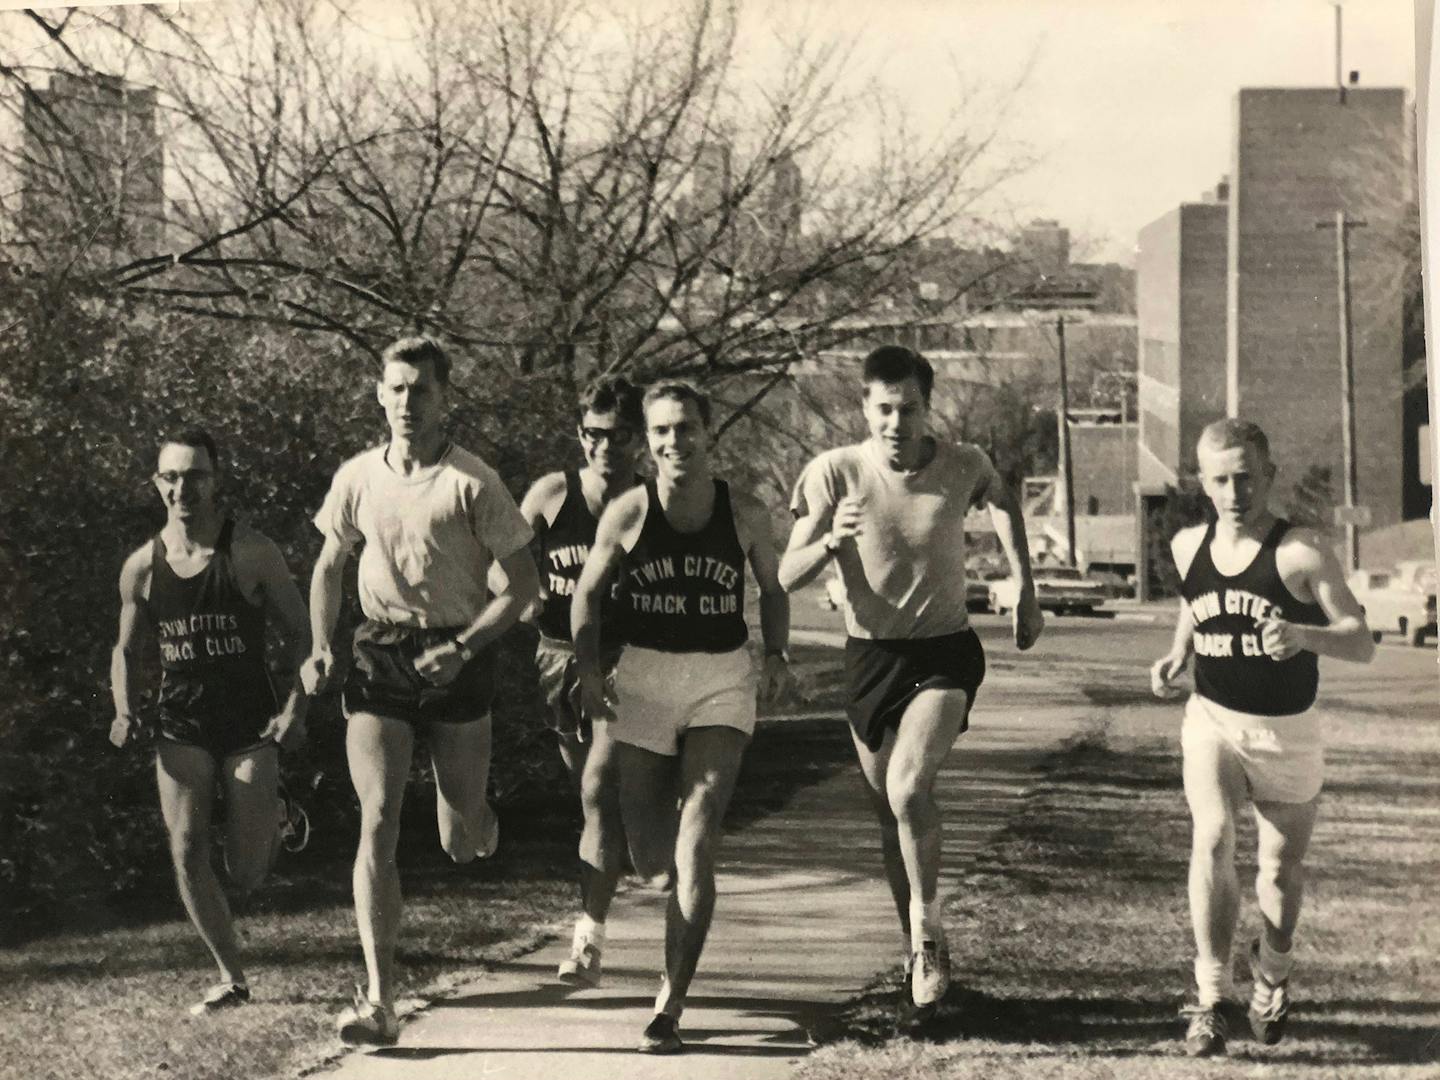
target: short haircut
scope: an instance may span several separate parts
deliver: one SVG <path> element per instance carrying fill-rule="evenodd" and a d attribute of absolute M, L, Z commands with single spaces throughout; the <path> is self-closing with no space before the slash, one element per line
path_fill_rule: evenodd
<path fill-rule="evenodd" d="M 215 441 L 206 430 L 198 427 L 190 427 L 165 434 L 161 439 L 157 451 L 169 445 L 179 445 L 197 449 L 204 449 L 208 454 L 212 467 L 218 470 L 219 466 L 218 451 Z"/>
<path fill-rule="evenodd" d="M 711 406 L 708 397 L 692 384 L 686 381 L 677 379 L 669 379 L 657 382 L 648 387 L 644 395 L 642 407 L 646 413 L 653 402 L 660 400 L 672 400 L 680 402 L 692 402 L 696 407 L 704 424 L 708 428 L 711 422 Z"/>
<path fill-rule="evenodd" d="M 1269 441 L 1263 430 L 1256 423 L 1231 417 L 1209 423 L 1202 431 L 1197 441 L 1197 449 L 1222 450 L 1240 447 L 1252 447 L 1264 460 L 1270 461 Z"/>
<path fill-rule="evenodd" d="M 875 349 L 864 358 L 862 370 L 862 384 L 867 388 L 872 383 L 897 384 L 908 378 L 915 378 L 924 401 L 929 404 L 934 382 L 934 370 L 930 363 L 920 354 L 903 346 L 887 345 Z"/>
<path fill-rule="evenodd" d="M 588 412 L 599 414 L 615 412 L 621 424 L 639 431 L 645 427 L 641 390 L 622 377 L 608 377 L 594 380 L 585 388 L 580 397 L 578 406 L 580 419 Z"/>
<path fill-rule="evenodd" d="M 436 380 L 443 386 L 448 386 L 450 382 L 451 363 L 448 356 L 438 342 L 427 336 L 415 336 L 397 339 L 385 349 L 381 357 L 382 368 L 393 361 L 415 366 L 428 362 L 432 364 Z"/>

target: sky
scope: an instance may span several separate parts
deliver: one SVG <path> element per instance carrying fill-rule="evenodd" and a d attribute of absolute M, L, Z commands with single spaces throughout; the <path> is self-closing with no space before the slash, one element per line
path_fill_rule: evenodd
<path fill-rule="evenodd" d="M 1138 230 L 1184 201 L 1196 201 L 1230 169 L 1234 95 L 1243 86 L 1334 86 L 1334 4 L 1322 0 L 815 0 L 836 30 L 857 34 L 856 67 L 871 66 L 921 115 L 939 120 L 945 104 L 937 90 L 955 68 L 982 84 L 1011 85 L 1030 67 L 1010 111 L 1005 134 L 1039 158 L 1032 170 L 1006 185 L 1010 209 L 1018 218 L 1053 217 L 1071 229 L 1077 257 L 1131 263 Z M 1361 85 L 1415 87 L 1414 10 L 1410 0 L 1352 0 L 1344 5 L 1343 67 L 1360 71 Z"/>
<path fill-rule="evenodd" d="M 992 209 L 1006 222 L 1054 217 L 1070 229 L 1075 259 L 1132 263 L 1138 230 L 1181 203 L 1200 199 L 1230 168 L 1234 96 L 1241 87 L 1334 85 L 1335 5 L 1327 0 L 746 0 L 741 45 L 752 63 L 763 64 L 773 24 L 799 21 L 852 43 L 843 79 L 857 90 L 876 78 L 908 107 L 919 131 L 938 130 L 951 112 L 962 82 L 990 93 L 1021 84 L 1009 101 L 1002 136 L 1009 149 L 1035 160 L 1026 174 L 1008 181 Z M 1362 85 L 1414 87 L 1414 14 L 1411 0 L 1348 0 L 1344 5 L 1344 71 L 1359 70 Z M 400 30 L 385 0 L 359 0 L 354 9 L 383 42 Z M 598 0 L 622 8 L 668 5 L 671 0 Z M 22 0 L 0 0 L 0 9 L 21 6 Z"/>

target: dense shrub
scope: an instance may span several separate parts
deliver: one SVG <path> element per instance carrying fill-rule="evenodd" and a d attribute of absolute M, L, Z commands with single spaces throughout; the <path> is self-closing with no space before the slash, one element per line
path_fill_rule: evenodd
<path fill-rule="evenodd" d="M 128 309 L 100 298 L 19 290 L 0 301 L 0 413 L 7 417 L 0 452 L 0 664 L 0 924 L 13 928 L 50 921 L 81 900 L 88 904 L 145 883 L 167 882 L 150 753 L 110 747 L 109 659 L 118 613 L 117 579 L 122 559 L 164 523 L 163 511 L 148 481 L 160 432 L 196 422 L 210 429 L 222 449 L 222 501 L 280 545 L 304 592 L 321 538 L 310 523 L 339 461 L 385 436 L 372 388 L 373 358 L 349 347 L 281 330 Z M 507 380 L 502 373 L 470 370 L 456 395 L 452 434 L 494 463 L 518 497 L 526 480 L 567 454 L 569 388 Z M 547 774 L 555 750 L 536 722 L 530 642 L 521 631 L 509 642 L 496 718 L 495 786 L 506 793 Z M 353 844 L 353 802 L 343 758 L 343 730 L 333 701 L 318 705 L 309 746 L 286 765 L 290 782 L 309 798 L 329 843 Z M 359 615 L 351 595 L 342 616 L 341 640 Z M 506 437 L 506 431 L 526 431 L 523 443 Z"/>

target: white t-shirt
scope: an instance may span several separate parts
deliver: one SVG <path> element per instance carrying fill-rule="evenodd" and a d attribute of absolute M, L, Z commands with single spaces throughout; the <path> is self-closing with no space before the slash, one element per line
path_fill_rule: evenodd
<path fill-rule="evenodd" d="M 351 551 L 362 542 L 358 578 L 361 607 L 368 619 L 404 626 L 457 627 L 471 623 L 488 602 L 487 574 L 493 558 L 503 559 L 531 542 L 532 531 L 496 472 L 478 457 L 452 444 L 434 465 L 406 477 L 391 469 L 386 460 L 387 444 L 367 450 L 345 462 L 336 472 L 329 493 L 313 521 L 322 533 L 336 536 Z"/>
<path fill-rule="evenodd" d="M 872 639 L 905 639 L 942 636 L 967 629 L 964 518 L 976 495 L 998 476 L 991 461 L 979 446 L 936 441 L 933 459 L 915 473 L 898 472 L 886 464 L 872 441 L 830 450 L 811 461 L 797 482 L 791 508 L 798 518 L 819 514 L 823 533 L 840 499 L 854 494 L 864 500 L 862 535 L 841 547 L 836 559 L 844 589 L 847 632 L 853 637 Z"/>

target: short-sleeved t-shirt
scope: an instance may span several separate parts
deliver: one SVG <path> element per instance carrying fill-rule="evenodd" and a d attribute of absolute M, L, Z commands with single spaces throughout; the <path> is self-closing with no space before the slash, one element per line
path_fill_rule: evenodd
<path fill-rule="evenodd" d="M 400 626 L 435 627 L 463 626 L 473 621 L 489 600 L 487 576 L 493 558 L 504 559 L 529 543 L 533 533 L 496 472 L 478 457 L 452 444 L 434 465 L 406 477 L 391 469 L 386 460 L 387 444 L 366 451 L 345 462 L 336 472 L 329 493 L 313 521 L 323 534 L 334 535 L 350 550 L 361 544 L 358 577 L 361 606 L 367 618 Z"/>
<path fill-rule="evenodd" d="M 844 589 L 847 632 L 853 637 L 879 640 L 936 637 L 967 629 L 964 518 L 977 495 L 997 476 L 992 463 L 980 447 L 936 440 L 934 457 L 922 468 L 910 474 L 890 468 L 872 441 L 827 451 L 810 463 L 796 484 L 791 510 L 799 517 L 818 515 L 827 524 L 840 500 L 853 494 L 863 499 L 864 528 L 853 544 L 843 544 L 836 558 Z"/>

